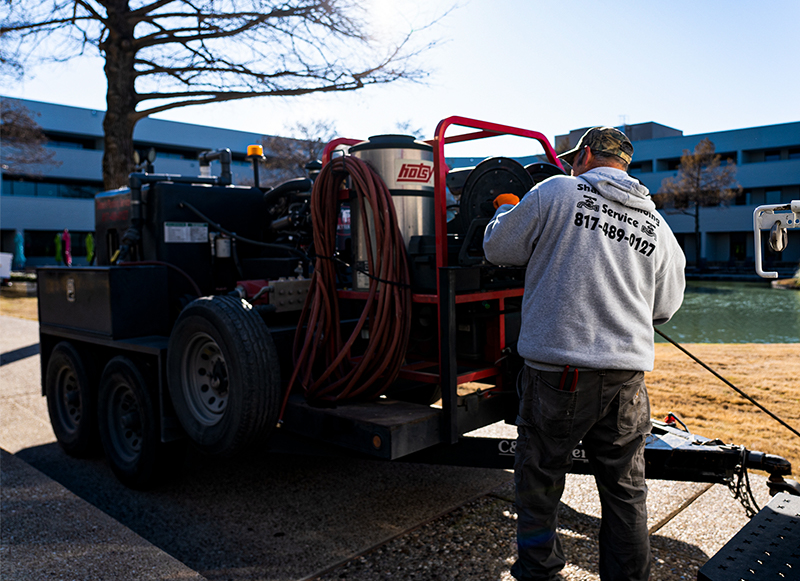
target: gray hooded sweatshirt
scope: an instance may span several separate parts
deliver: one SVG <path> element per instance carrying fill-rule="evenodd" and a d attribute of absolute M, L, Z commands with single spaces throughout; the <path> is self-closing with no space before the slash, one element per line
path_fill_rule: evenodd
<path fill-rule="evenodd" d="M 485 231 L 484 250 L 488 261 L 500 265 L 527 266 L 518 351 L 530 366 L 541 369 L 566 366 L 595 369 L 652 370 L 654 362 L 653 325 L 667 322 L 679 308 L 683 299 L 685 258 L 672 232 L 656 210 L 646 188 L 622 170 L 602 166 L 576 177 L 556 176 L 541 182 L 523 197 L 519 204 L 500 206 Z"/>

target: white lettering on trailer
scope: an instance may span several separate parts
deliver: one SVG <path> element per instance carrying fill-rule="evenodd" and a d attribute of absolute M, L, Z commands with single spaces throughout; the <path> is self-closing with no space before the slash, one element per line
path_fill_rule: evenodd
<path fill-rule="evenodd" d="M 500 440 L 498 443 L 498 450 L 500 455 L 511 456 L 515 455 L 516 444 L 516 440 Z"/>
<path fill-rule="evenodd" d="M 208 241 L 208 224 L 206 223 L 164 222 L 164 243 L 203 243 Z"/>

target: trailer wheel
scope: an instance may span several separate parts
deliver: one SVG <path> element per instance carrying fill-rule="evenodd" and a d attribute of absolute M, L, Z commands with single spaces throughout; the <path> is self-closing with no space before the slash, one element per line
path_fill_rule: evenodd
<path fill-rule="evenodd" d="M 52 351 L 46 368 L 45 392 L 51 424 L 59 445 L 69 455 L 75 457 L 88 457 L 99 453 L 99 445 L 95 407 L 96 403 L 94 392 L 81 357 L 73 345 L 68 342 L 59 342 Z"/>
<path fill-rule="evenodd" d="M 178 441 L 164 444 L 160 440 L 156 410 L 144 379 L 136 364 L 126 357 L 118 356 L 109 361 L 102 374 L 99 387 L 98 412 L 100 437 L 108 460 L 115 475 L 126 486 L 137 489 L 149 488 L 168 476 L 175 470 L 185 448 L 185 442 Z"/>
<path fill-rule="evenodd" d="M 187 434 L 204 451 L 214 454 L 232 453 L 267 435 L 276 424 L 280 402 L 280 373 L 274 344 L 270 333 L 260 316 L 241 300 L 226 296 L 198 298 L 185 308 L 179 317 L 170 337 L 167 360 L 169 390 L 176 413 Z"/>

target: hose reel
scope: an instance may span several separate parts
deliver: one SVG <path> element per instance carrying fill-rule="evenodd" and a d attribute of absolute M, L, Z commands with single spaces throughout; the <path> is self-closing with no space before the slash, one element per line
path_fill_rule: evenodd
<path fill-rule="evenodd" d="M 483 231 L 495 212 L 493 201 L 499 195 L 505 193 L 515 194 L 521 199 L 537 183 L 555 175 L 563 175 L 563 171 L 556 166 L 548 163 L 535 163 L 524 166 L 516 160 L 505 157 L 491 157 L 482 161 L 469 172 L 464 183 L 459 204 L 458 233 L 463 239 L 459 255 L 459 264 L 464 265 L 481 264 L 484 260 L 482 248 Z"/>

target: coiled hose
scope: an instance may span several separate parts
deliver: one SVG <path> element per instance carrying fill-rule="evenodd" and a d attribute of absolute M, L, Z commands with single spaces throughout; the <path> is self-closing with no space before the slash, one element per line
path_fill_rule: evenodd
<path fill-rule="evenodd" d="M 314 229 L 315 268 L 310 287 L 298 324 L 294 344 L 294 369 L 281 410 L 282 418 L 289 394 L 298 380 L 310 402 L 332 403 L 355 398 L 372 399 L 383 393 L 395 380 L 405 356 L 409 338 L 411 321 L 411 300 L 410 279 L 405 245 L 397 224 L 396 212 L 388 189 L 379 175 L 360 159 L 348 155 L 333 160 L 324 167 L 316 180 L 311 198 L 311 212 Z M 367 224 L 367 208 L 371 208 L 375 229 L 374 247 L 370 236 L 365 236 L 368 258 L 369 290 L 365 292 L 364 307 L 358 322 L 348 337 L 342 337 L 334 262 L 340 186 L 349 175 L 352 190 L 358 198 L 362 223 Z M 354 354 L 353 349 L 363 330 L 368 337 L 366 348 Z"/>

